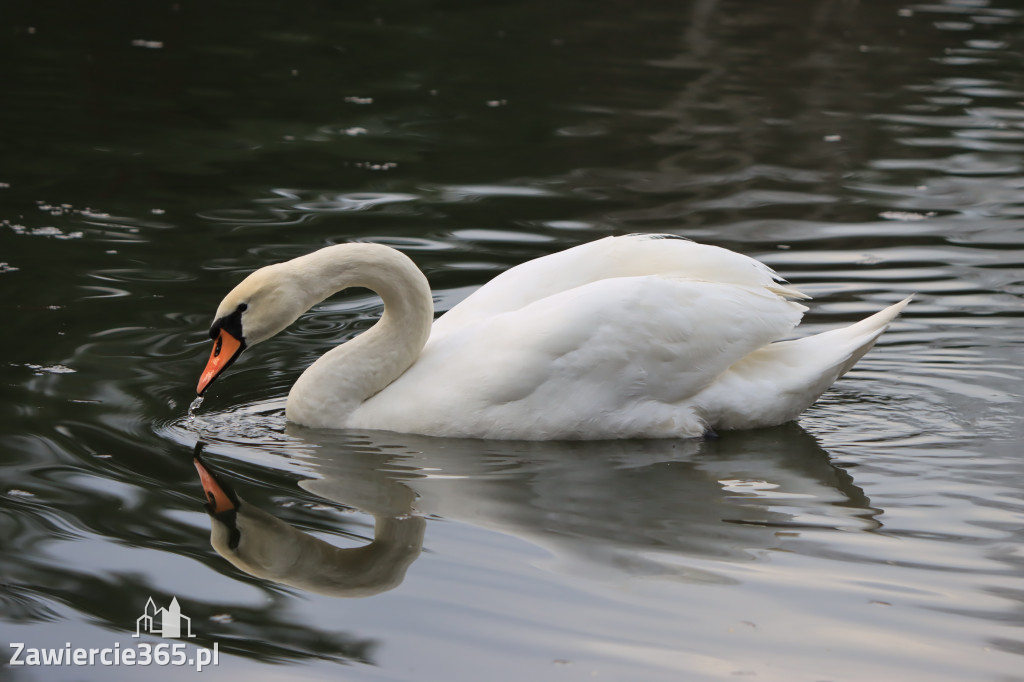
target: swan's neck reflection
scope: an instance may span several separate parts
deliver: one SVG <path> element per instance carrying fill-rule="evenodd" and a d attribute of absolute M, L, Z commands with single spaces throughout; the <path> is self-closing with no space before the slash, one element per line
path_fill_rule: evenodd
<path fill-rule="evenodd" d="M 374 514 L 374 538 L 368 545 L 354 548 L 339 548 L 294 527 L 240 499 L 223 477 L 213 471 L 206 462 L 197 457 L 195 462 L 208 502 L 206 506 L 211 519 L 211 544 L 216 551 L 239 569 L 251 575 L 312 592 L 339 597 L 364 597 L 392 589 L 401 583 L 408 568 L 421 552 L 425 528 L 425 519 L 409 514 L 413 493 L 398 483 L 388 496 L 387 509 Z"/>

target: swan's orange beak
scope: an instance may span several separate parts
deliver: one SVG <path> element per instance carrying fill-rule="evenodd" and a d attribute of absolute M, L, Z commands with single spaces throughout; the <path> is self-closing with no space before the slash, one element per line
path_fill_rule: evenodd
<path fill-rule="evenodd" d="M 244 348 L 246 344 L 222 328 L 219 332 L 206 367 L 202 373 L 197 386 L 197 395 L 202 395 L 215 378 L 235 360 Z"/>
<path fill-rule="evenodd" d="M 196 456 L 194 463 L 199 475 L 207 501 L 207 508 L 211 514 L 219 514 L 237 509 L 237 498 L 230 487 L 218 480 L 214 473 Z"/>

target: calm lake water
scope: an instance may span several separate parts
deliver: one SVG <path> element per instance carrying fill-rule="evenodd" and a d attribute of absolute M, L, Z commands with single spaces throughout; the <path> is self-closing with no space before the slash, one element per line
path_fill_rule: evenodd
<path fill-rule="evenodd" d="M 16 642 L 31 648 L 134 648 L 173 640 L 132 636 L 150 598 L 191 618 L 187 657 L 217 645 L 219 658 L 202 679 L 301 680 L 767 680 L 783 682 L 1024 680 L 1024 115 L 1024 8 L 1014 0 L 887 1 L 721 0 L 610 2 L 436 2 L 37 2 L 6 10 L 0 50 L 0 285 L 3 323 L 0 401 L 0 681 L 194 679 L 193 667 L 9 666 Z M 670 232 L 758 257 L 815 298 L 803 324 L 808 333 L 840 326 L 915 292 L 914 303 L 868 356 L 795 424 L 706 441 L 523 444 L 300 429 L 284 421 L 283 399 L 300 370 L 327 349 L 373 324 L 382 306 L 363 290 L 336 296 L 242 360 L 212 390 L 192 422 L 185 416 L 210 344 L 206 331 L 223 293 L 257 267 L 346 240 L 383 242 L 404 250 L 427 272 L 441 312 L 513 264 L 609 234 Z M 321 540 L 345 549 L 268 574 L 242 572 L 214 550 L 191 451 L 202 437 L 209 466 L 235 489 L 281 552 Z"/>

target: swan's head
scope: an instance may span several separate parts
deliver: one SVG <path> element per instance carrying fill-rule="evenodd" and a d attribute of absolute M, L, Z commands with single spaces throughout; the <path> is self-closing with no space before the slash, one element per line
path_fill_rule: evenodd
<path fill-rule="evenodd" d="M 223 299 L 218 308 L 209 333 L 214 344 L 210 357 L 197 386 L 197 394 L 202 395 L 212 382 L 248 347 L 274 336 L 295 321 L 310 306 L 310 293 L 303 288 L 289 270 L 290 263 L 281 263 L 264 267 L 250 274 Z"/>

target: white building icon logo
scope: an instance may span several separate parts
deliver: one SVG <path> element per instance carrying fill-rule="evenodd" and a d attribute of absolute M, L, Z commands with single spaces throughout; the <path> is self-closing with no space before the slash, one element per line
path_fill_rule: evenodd
<path fill-rule="evenodd" d="M 176 639 L 182 637 L 182 620 L 185 624 L 185 636 L 189 638 L 196 637 L 191 631 L 191 619 L 181 614 L 181 609 L 175 596 L 167 608 L 157 608 L 151 596 L 147 601 L 143 615 L 137 619 L 136 633 L 132 637 L 139 637 L 144 633 L 158 635 L 164 638 Z"/>

